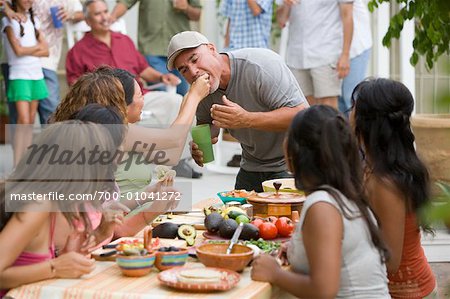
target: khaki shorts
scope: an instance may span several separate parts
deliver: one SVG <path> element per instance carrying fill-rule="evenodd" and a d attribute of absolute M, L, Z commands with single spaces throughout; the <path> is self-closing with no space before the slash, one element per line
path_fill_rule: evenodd
<path fill-rule="evenodd" d="M 297 80 L 305 96 L 313 96 L 317 98 L 336 97 L 341 95 L 341 90 L 342 80 L 338 78 L 338 74 L 335 66 L 329 65 L 319 67 L 310 69 L 298 69 L 290 68 L 292 72 Z"/>

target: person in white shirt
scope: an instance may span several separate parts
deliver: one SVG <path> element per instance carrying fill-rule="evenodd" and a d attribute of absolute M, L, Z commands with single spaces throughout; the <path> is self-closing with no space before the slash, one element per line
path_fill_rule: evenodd
<path fill-rule="evenodd" d="M 14 138 L 14 164 L 17 165 L 26 148 L 31 144 L 32 138 L 32 129 L 29 125 L 33 124 L 38 105 L 38 101 L 46 97 L 48 93 L 43 76 L 41 63 L 39 57 L 44 57 L 49 55 L 48 46 L 42 33 L 39 29 L 40 25 L 39 19 L 35 16 L 32 7 L 31 9 L 32 1 L 26 0 L 13 0 L 11 3 L 11 9 L 17 13 L 23 21 L 19 22 L 15 19 L 11 20 L 7 17 L 2 17 L 2 30 L 9 68 L 8 86 L 7 95 L 8 101 L 14 103 L 17 110 L 17 126 Z"/>
<path fill-rule="evenodd" d="M 341 93 L 341 79 L 348 75 L 350 64 L 350 50 L 353 28 L 353 19 L 352 14 L 353 0 L 325 0 L 321 1 L 313 0 L 284 0 L 282 5 L 277 10 L 277 19 L 281 27 L 285 26 L 286 22 L 289 21 L 289 37 L 287 46 L 286 59 L 287 64 L 293 72 L 310 104 L 325 104 L 337 108 L 338 97 Z"/>

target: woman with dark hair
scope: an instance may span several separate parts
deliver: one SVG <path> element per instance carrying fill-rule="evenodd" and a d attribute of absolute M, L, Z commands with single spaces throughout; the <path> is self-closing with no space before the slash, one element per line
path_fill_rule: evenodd
<path fill-rule="evenodd" d="M 343 116 L 333 107 L 318 105 L 297 113 L 291 124 L 285 144 L 285 155 L 289 169 L 294 175 L 296 187 L 305 191 L 306 197 L 296 229 L 287 248 L 287 255 L 292 271 L 283 270 L 273 256 L 261 255 L 254 260 L 252 274 L 254 280 L 267 281 L 276 285 L 297 297 L 308 298 L 389 298 L 384 260 L 389 256 L 379 234 L 374 217 L 368 205 L 363 188 L 362 168 L 359 162 L 358 149 L 350 127 Z"/>
<path fill-rule="evenodd" d="M 352 96 L 353 108 L 350 117 L 358 141 L 364 157 L 365 177 L 366 187 L 370 204 L 378 219 L 383 237 L 386 242 L 391 253 L 391 258 L 387 263 L 390 292 L 393 298 L 420 298 L 437 296 L 435 278 L 424 254 L 420 240 L 420 228 L 429 230 L 417 217 L 418 210 L 429 201 L 429 176 L 426 167 L 417 156 L 414 146 L 414 137 L 410 125 L 410 118 L 414 105 L 413 96 L 402 83 L 387 79 L 371 79 L 361 82 L 355 89 Z"/>

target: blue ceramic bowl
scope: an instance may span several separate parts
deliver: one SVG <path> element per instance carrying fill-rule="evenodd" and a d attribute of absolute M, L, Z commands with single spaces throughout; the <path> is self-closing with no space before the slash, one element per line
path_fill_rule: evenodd
<path fill-rule="evenodd" d="M 224 195 L 229 191 L 221 191 L 223 192 L 218 192 L 217 195 L 222 201 L 223 203 L 227 203 L 232 201 L 236 201 L 242 204 L 248 203 L 247 202 L 245 197 L 232 197 Z"/>
<path fill-rule="evenodd" d="M 157 251 L 156 253 L 156 257 L 155 266 L 161 271 L 162 271 L 175 267 L 183 266 L 185 264 L 188 257 L 188 250 L 186 249 L 180 249 L 179 251 L 163 252 Z"/>

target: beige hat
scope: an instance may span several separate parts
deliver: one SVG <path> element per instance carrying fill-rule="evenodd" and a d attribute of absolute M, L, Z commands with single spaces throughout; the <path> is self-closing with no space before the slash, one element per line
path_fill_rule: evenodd
<path fill-rule="evenodd" d="M 183 50 L 188 49 L 195 48 L 203 44 L 208 44 L 210 43 L 206 37 L 198 32 L 194 31 L 185 31 L 177 34 L 172 37 L 169 44 L 168 48 L 168 52 L 167 69 L 171 72 L 174 68 L 174 62 L 177 57 Z"/>

